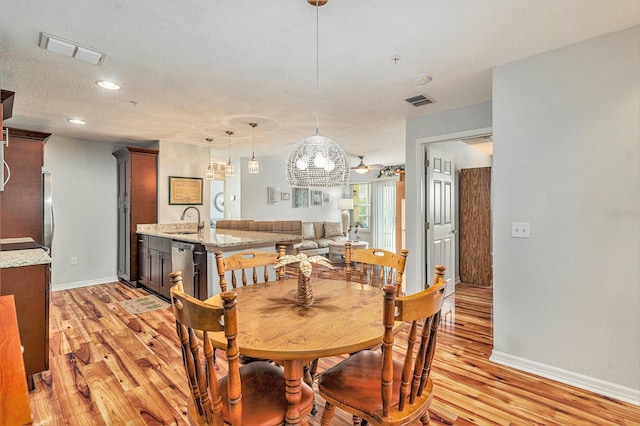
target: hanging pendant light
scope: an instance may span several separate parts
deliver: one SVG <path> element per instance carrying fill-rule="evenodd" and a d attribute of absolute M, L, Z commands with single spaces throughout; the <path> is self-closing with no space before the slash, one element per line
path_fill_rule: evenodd
<path fill-rule="evenodd" d="M 232 164 L 230 152 L 231 140 L 231 136 L 235 132 L 231 131 L 226 131 L 229 137 L 229 155 L 228 162 L 225 166 L 225 176 L 228 177 L 234 177 L 235 175 L 235 168 L 233 164 Z"/>
<path fill-rule="evenodd" d="M 319 15 L 318 8 L 326 3 L 326 0 L 306 0 L 316 7 L 316 134 L 308 137 L 297 143 L 290 155 L 287 164 L 287 180 L 291 186 L 312 188 L 323 187 L 339 187 L 349 185 L 349 160 L 343 148 L 333 139 L 319 134 L 319 77 Z"/>
<path fill-rule="evenodd" d="M 208 180 L 212 180 L 214 179 L 214 175 L 213 162 L 211 158 L 211 144 L 213 140 L 212 138 L 207 138 L 206 140 L 209 144 L 209 161 L 207 169 L 205 173 L 205 179 Z"/>
<path fill-rule="evenodd" d="M 252 128 L 253 137 L 252 150 L 252 158 L 249 160 L 248 165 L 248 173 L 251 174 L 258 174 L 259 172 L 259 162 L 256 160 L 254 150 L 255 152 L 255 127 L 257 127 L 257 123 L 249 123 L 249 124 Z"/>

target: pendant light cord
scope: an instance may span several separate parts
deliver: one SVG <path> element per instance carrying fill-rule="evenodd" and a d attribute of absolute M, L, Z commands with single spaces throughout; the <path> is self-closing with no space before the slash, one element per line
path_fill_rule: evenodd
<path fill-rule="evenodd" d="M 319 134 L 319 0 L 316 0 L 316 134 Z"/>

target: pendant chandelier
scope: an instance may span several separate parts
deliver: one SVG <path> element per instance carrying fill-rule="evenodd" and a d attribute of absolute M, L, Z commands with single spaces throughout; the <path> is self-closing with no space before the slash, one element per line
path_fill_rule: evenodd
<path fill-rule="evenodd" d="M 259 172 L 259 162 L 256 160 L 254 150 L 255 152 L 255 127 L 257 127 L 257 123 L 249 123 L 249 124 L 252 128 L 252 136 L 253 140 L 252 147 L 252 158 L 249 160 L 248 165 L 248 173 L 251 174 L 258 174 Z"/>
<path fill-rule="evenodd" d="M 294 187 L 322 188 L 347 186 L 349 182 L 349 160 L 343 148 L 333 139 L 319 134 L 319 46 L 319 7 L 325 4 L 327 0 L 306 0 L 316 7 L 316 134 L 306 138 L 296 144 L 288 159 L 287 166 L 287 179 L 289 184 Z"/>
<path fill-rule="evenodd" d="M 228 177 L 234 177 L 235 175 L 235 168 L 233 164 L 232 164 L 230 152 L 231 140 L 231 135 L 233 135 L 233 131 L 226 131 L 229 137 L 229 156 L 227 164 L 225 166 L 225 176 Z"/>
<path fill-rule="evenodd" d="M 206 140 L 209 144 L 209 161 L 207 169 L 205 173 L 205 179 L 208 180 L 212 180 L 214 179 L 214 175 L 213 162 L 211 158 L 211 144 L 213 140 L 212 138 L 207 138 Z"/>

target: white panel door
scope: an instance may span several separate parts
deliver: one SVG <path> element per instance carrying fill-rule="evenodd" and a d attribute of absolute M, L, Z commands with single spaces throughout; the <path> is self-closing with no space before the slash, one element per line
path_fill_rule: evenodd
<path fill-rule="evenodd" d="M 426 169 L 428 186 L 426 199 L 427 205 L 425 209 L 428 213 L 427 247 L 427 262 L 426 275 L 430 285 L 435 265 L 443 265 L 447 268 L 445 278 L 447 282 L 445 294 L 449 295 L 455 291 L 455 240 L 454 236 L 455 230 L 454 204 L 456 199 L 455 192 L 455 167 L 453 155 L 427 145 L 427 152 L 425 156 L 430 160 Z"/>

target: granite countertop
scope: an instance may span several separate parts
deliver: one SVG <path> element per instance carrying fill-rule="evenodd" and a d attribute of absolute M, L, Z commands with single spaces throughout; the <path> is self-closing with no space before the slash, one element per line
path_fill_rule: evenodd
<path fill-rule="evenodd" d="M 228 229 L 205 229 L 197 234 L 194 223 L 178 223 L 176 224 L 141 224 L 137 225 L 137 233 L 139 234 L 163 237 L 178 241 L 203 244 L 209 252 L 219 248 L 230 248 L 248 246 L 246 247 L 273 244 L 284 242 L 294 242 L 301 241 L 302 236 L 296 235 L 262 232 L 232 230 Z"/>
<path fill-rule="evenodd" d="M 28 266 L 34 265 L 49 264 L 53 261 L 51 258 L 42 248 L 37 248 L 33 249 L 16 250 L 6 251 L 0 251 L 0 268 L 6 268 Z M 33 242 L 33 238 L 25 237 L 23 238 L 12 238 L 0 239 L 0 245 L 14 243 Z"/>

